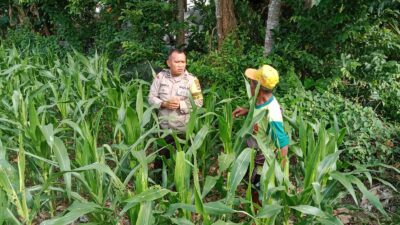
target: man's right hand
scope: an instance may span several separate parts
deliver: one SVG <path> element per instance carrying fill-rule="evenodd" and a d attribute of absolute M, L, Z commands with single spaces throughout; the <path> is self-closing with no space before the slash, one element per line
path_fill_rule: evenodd
<path fill-rule="evenodd" d="M 163 108 L 172 109 L 170 110 L 177 109 L 180 107 L 180 103 L 179 100 L 172 99 L 172 100 L 162 102 L 161 107 Z"/>
<path fill-rule="evenodd" d="M 247 114 L 249 110 L 245 108 L 239 107 L 235 109 L 232 113 L 232 117 L 235 117 L 233 118 L 237 117 L 247 115 Z"/>

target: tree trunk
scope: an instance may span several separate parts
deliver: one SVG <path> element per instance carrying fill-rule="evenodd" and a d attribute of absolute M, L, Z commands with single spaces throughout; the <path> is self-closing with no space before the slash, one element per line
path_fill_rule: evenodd
<path fill-rule="evenodd" d="M 218 49 L 220 49 L 224 40 L 228 35 L 230 33 L 236 29 L 237 25 L 236 16 L 235 18 L 234 9 L 234 4 L 233 0 L 215 0 L 216 8 L 217 31 L 218 35 Z"/>
<path fill-rule="evenodd" d="M 179 22 L 182 27 L 179 29 L 176 40 L 176 47 L 181 47 L 185 45 L 185 30 L 183 26 L 184 24 L 184 14 L 186 10 L 186 0 L 177 0 L 177 6 L 178 12 L 177 21 Z"/>
<path fill-rule="evenodd" d="M 222 39 L 222 17 L 220 7 L 220 0 L 215 0 L 215 4 L 216 12 L 215 11 L 216 17 L 217 30 L 218 44 L 218 50 L 219 48 L 220 39 Z"/>
<path fill-rule="evenodd" d="M 308 9 L 312 8 L 313 4 L 313 0 L 304 0 L 304 6 L 307 10 Z"/>
<path fill-rule="evenodd" d="M 265 56 L 269 55 L 272 50 L 274 43 L 273 36 L 273 32 L 272 30 L 276 28 L 279 24 L 279 20 L 281 8 L 281 0 L 271 0 L 269 5 L 267 22 L 266 23 L 266 33 L 264 45 L 264 54 Z"/>
<path fill-rule="evenodd" d="M 315 6 L 317 6 L 320 2 L 322 0 L 304 0 L 304 5 L 305 9 L 310 9 Z"/>

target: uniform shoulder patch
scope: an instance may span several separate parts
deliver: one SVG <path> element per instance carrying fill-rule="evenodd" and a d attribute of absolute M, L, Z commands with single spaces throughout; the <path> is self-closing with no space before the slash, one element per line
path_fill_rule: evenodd
<path fill-rule="evenodd" d="M 196 85 L 196 88 L 199 90 L 201 90 L 201 86 L 199 81 L 196 77 L 194 80 L 194 85 Z"/>
<path fill-rule="evenodd" d="M 192 95 L 195 100 L 198 99 L 202 99 L 202 93 L 200 83 L 198 79 L 196 78 L 194 78 L 194 79 L 190 86 L 190 91 Z"/>
<path fill-rule="evenodd" d="M 166 75 L 167 71 L 163 70 L 161 71 L 156 75 L 156 79 L 161 79 Z"/>

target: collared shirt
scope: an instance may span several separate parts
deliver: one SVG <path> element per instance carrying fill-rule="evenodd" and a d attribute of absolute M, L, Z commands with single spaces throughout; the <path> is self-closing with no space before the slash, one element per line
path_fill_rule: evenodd
<path fill-rule="evenodd" d="M 160 120 L 160 126 L 164 129 L 172 129 L 183 133 L 186 129 L 186 124 L 188 123 L 191 109 L 191 105 L 189 95 L 192 95 L 194 101 L 197 107 L 202 107 L 203 103 L 203 98 L 199 81 L 196 77 L 186 71 L 181 76 L 172 76 L 169 70 L 164 70 L 156 75 L 150 88 L 149 99 L 150 104 L 159 108 L 158 116 Z M 161 108 L 162 102 L 170 100 L 172 98 L 179 98 L 180 102 L 180 108 L 172 110 L 171 109 Z"/>

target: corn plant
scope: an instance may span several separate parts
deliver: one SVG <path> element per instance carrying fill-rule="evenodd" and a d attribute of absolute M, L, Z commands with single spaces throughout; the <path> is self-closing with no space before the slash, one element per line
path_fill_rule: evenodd
<path fill-rule="evenodd" d="M 353 185 L 356 185 L 362 194 L 384 215 L 386 215 L 381 204 L 378 200 L 364 185 L 354 174 L 361 177 L 361 171 L 355 171 L 351 174 L 340 172 L 336 170 L 336 164 L 342 151 L 338 150 L 344 136 L 344 131 L 337 128 L 327 130 L 324 123 L 311 123 L 303 120 L 295 115 L 288 119 L 296 131 L 294 133 L 299 136 L 299 141 L 291 146 L 299 159 L 300 173 L 293 172 L 296 179 L 297 184 L 293 185 L 289 178 L 285 176 L 273 152 L 270 148 L 259 140 L 258 143 L 266 159 L 263 170 L 261 180 L 261 187 L 262 205 L 257 217 L 257 223 L 264 224 L 274 224 L 276 220 L 288 225 L 290 216 L 296 216 L 293 222 L 305 224 L 317 221 L 323 224 L 327 223 L 332 224 L 342 224 L 339 220 L 331 214 L 333 208 L 337 203 L 339 184 L 352 196 L 356 204 L 358 203 Z"/>
<path fill-rule="evenodd" d="M 266 160 L 261 170 L 261 180 L 259 191 L 261 205 L 254 203 L 251 194 L 254 189 L 249 174 L 258 169 L 254 166 L 255 149 L 245 147 L 246 138 L 252 135 L 252 126 L 266 114 L 253 118 L 255 99 L 250 97 L 250 110 L 247 118 L 236 122 L 231 118 L 233 103 L 238 96 L 230 96 L 214 87 L 205 91 L 205 107 L 200 109 L 193 107 L 186 135 L 171 134 L 175 137 L 176 149 L 164 145 L 163 138 L 172 133 L 160 129 L 154 108 L 147 104 L 145 98 L 149 84 L 141 79 L 123 80 L 120 64 L 110 66 L 108 58 L 98 54 L 88 57 L 73 51 L 63 58 L 53 55 L 43 58 L 28 50 L 21 56 L 18 49 L 7 49 L 0 47 L 0 224 L 66 224 L 78 222 L 113 224 L 229 224 L 236 222 L 264 224 L 313 223 L 341 224 L 331 212 L 340 205 L 341 193 L 348 193 L 357 205 L 361 194 L 369 200 L 382 214 L 386 213 L 378 199 L 368 190 L 363 181 L 365 176 L 371 185 L 373 179 L 396 190 L 390 183 L 375 176 L 384 168 L 399 170 L 383 164 L 369 165 L 354 165 L 354 171 L 341 171 L 336 168 L 340 155 L 347 150 L 339 148 L 345 137 L 334 121 L 329 129 L 326 122 L 306 121 L 296 114 L 286 118 L 291 139 L 290 153 L 299 160 L 297 164 L 282 169 L 281 158 L 276 156 L 270 140 L 266 142 L 256 139 L 260 149 Z M 149 167 L 161 148 L 169 148 L 172 154 L 170 159 L 164 159 L 160 180 L 154 177 L 158 172 Z"/>

